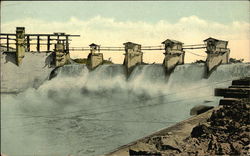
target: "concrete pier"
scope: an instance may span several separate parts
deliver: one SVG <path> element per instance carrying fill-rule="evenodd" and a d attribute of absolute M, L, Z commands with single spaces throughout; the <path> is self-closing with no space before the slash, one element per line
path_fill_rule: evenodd
<path fill-rule="evenodd" d="M 163 63 L 164 66 L 166 71 L 166 74 L 170 74 L 174 69 L 177 65 L 184 64 L 184 59 L 185 53 L 182 48 L 183 47 L 183 43 L 179 41 L 167 39 L 161 43 L 164 44 L 165 48 L 165 54 L 164 52 L 165 57 Z"/>
<path fill-rule="evenodd" d="M 90 52 L 87 59 L 87 64 L 88 68 L 92 70 L 99 66 L 99 65 L 103 64 L 103 55 L 104 54 L 100 53 L 100 46 L 96 44 L 93 43 L 89 45 L 90 47 Z"/>
<path fill-rule="evenodd" d="M 135 66 L 139 64 L 142 64 L 143 62 L 143 52 L 141 52 L 141 46 L 142 45 L 131 42 L 126 42 L 125 44 L 124 42 L 125 48 L 125 56 L 124 61 L 123 65 L 124 64 L 126 69 L 127 75 L 131 75 L 130 74 Z"/>
<path fill-rule="evenodd" d="M 207 77 L 211 74 L 214 69 L 221 64 L 225 64 L 229 62 L 229 57 L 230 51 L 227 47 L 228 43 L 228 41 L 224 41 L 213 38 L 209 37 L 211 38 L 209 38 L 205 40 L 204 41 L 206 45 L 206 51 L 207 55 L 206 64 L 207 73 L 206 77 Z"/>
<path fill-rule="evenodd" d="M 68 63 L 70 59 L 70 57 L 69 52 L 65 51 L 65 48 L 63 43 L 57 43 L 56 45 L 55 43 L 54 56 L 54 63 L 56 67 L 59 67 L 64 65 Z"/>

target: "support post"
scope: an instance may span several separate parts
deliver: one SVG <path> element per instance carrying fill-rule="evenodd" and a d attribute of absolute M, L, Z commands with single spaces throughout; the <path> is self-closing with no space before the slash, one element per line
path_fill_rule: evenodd
<path fill-rule="evenodd" d="M 24 59 L 25 53 L 25 28 L 23 27 L 17 27 L 16 30 L 16 59 L 18 67 L 22 62 L 23 57 Z"/>
<path fill-rule="evenodd" d="M 37 51 L 40 52 L 40 36 L 37 36 Z"/>
<path fill-rule="evenodd" d="M 66 37 L 66 51 L 68 54 L 69 50 L 69 40 L 68 42 L 69 37 L 67 35 Z"/>
<path fill-rule="evenodd" d="M 50 36 L 48 36 L 47 41 L 47 51 L 50 51 Z"/>
<path fill-rule="evenodd" d="M 9 35 L 5 36 L 8 38 L 6 38 L 7 40 L 7 51 L 9 51 Z"/>
<path fill-rule="evenodd" d="M 66 49 L 65 42 L 66 41 L 62 40 L 62 45 L 63 43 L 65 51 L 66 53 Z"/>
<path fill-rule="evenodd" d="M 31 52 L 30 51 L 30 36 L 27 36 L 27 51 Z"/>

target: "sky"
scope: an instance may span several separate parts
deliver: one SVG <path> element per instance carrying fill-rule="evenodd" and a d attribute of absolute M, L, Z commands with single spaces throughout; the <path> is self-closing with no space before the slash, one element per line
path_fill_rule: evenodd
<path fill-rule="evenodd" d="M 196 44 L 203 43 L 203 40 L 209 37 L 213 37 L 224 40 L 228 40 L 231 51 L 231 57 L 238 58 L 244 58 L 246 62 L 250 62 L 250 47 L 249 43 L 250 37 L 250 3 L 247 1 L 151 1 L 91 1 L 59 1 L 61 2 L 52 1 L 48 2 L 44 1 L 33 1 L 29 2 L 25 1 L 5 1 L 1 3 L 1 32 L 5 32 L 14 33 L 16 26 L 26 26 L 26 33 L 42 33 L 65 32 L 69 34 L 80 34 L 81 38 L 74 38 L 70 46 L 87 46 L 93 42 L 105 46 L 121 46 L 125 42 L 130 41 L 144 45 L 160 45 L 162 41 L 168 38 L 178 40 L 186 44 Z M 144 53 L 144 61 L 148 63 L 157 62 L 162 63 L 164 56 L 162 51 L 152 51 Z M 124 54 L 120 52 L 104 52 L 104 58 L 111 58 L 116 63 L 123 63 Z M 191 51 L 205 57 L 199 57 L 186 52 L 185 62 L 192 62 L 198 59 L 205 59 L 206 57 L 204 50 L 195 50 Z M 86 57 L 89 52 L 72 52 L 70 57 Z"/>

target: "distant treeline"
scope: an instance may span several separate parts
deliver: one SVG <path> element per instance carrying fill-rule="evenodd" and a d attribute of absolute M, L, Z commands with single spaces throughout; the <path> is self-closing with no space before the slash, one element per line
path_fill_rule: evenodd
<path fill-rule="evenodd" d="M 230 58 L 229 61 L 229 63 L 243 63 L 244 59 L 240 59 Z M 196 60 L 196 61 L 192 63 L 204 63 L 207 61 L 201 60 Z"/>
<path fill-rule="evenodd" d="M 74 62 L 81 64 L 87 64 L 87 58 L 76 58 L 78 59 L 73 59 Z M 114 64 L 112 61 L 108 60 L 103 60 L 103 64 Z"/>
<path fill-rule="evenodd" d="M 240 59 L 230 58 L 229 61 L 229 63 L 243 63 L 244 59 Z"/>

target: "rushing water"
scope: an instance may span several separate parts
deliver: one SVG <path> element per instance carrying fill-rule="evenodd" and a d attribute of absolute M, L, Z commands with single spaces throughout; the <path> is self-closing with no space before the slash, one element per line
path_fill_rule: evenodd
<path fill-rule="evenodd" d="M 217 105 L 219 98 L 213 96 L 213 90 L 217 87 L 226 87 L 230 84 L 232 79 L 239 78 L 245 76 L 250 76 L 250 64 L 238 64 L 222 65 L 207 79 L 203 79 L 205 69 L 203 64 L 188 64 L 178 66 L 167 81 L 164 75 L 164 68 L 160 65 L 145 65 L 137 66 L 127 80 L 124 74 L 124 69 L 122 65 L 104 65 L 91 72 L 83 65 L 68 65 L 58 69 L 56 77 L 49 81 L 47 81 L 37 89 L 31 88 L 23 92 L 16 95 L 1 95 L 1 151 L 11 156 L 25 156 L 32 155 L 41 156 L 84 155 L 88 156 L 103 154 L 108 152 L 115 148 L 135 140 L 160 129 L 174 124 L 189 117 L 189 111 L 193 106 L 201 104 L 212 105 Z"/>

